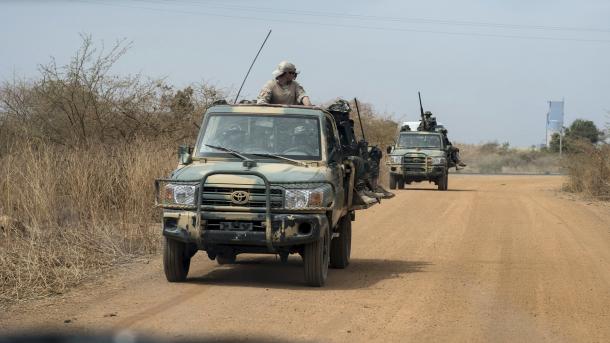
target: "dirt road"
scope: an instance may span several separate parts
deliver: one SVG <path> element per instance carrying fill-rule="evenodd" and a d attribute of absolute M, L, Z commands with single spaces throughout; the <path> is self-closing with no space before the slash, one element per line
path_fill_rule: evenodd
<path fill-rule="evenodd" d="M 285 266 L 276 257 L 249 255 L 238 257 L 239 264 L 221 267 L 201 253 L 195 256 L 187 284 L 170 284 L 165 281 L 160 258 L 119 271 L 103 281 L 83 287 L 64 297 L 20 306 L 0 315 L 0 327 L 5 331 L 39 328 L 102 330 L 129 329 L 155 336 L 183 339 L 197 337 L 234 340 L 370 341 L 381 342 L 412 341 L 494 341 L 610 342 L 610 206 L 569 199 L 557 193 L 563 178 L 552 176 L 452 176 L 449 192 L 440 192 L 425 184 L 420 184 L 367 211 L 358 212 L 353 228 L 352 264 L 345 270 L 330 270 L 327 286 L 319 290 L 304 286 L 301 259 L 293 255 Z"/>

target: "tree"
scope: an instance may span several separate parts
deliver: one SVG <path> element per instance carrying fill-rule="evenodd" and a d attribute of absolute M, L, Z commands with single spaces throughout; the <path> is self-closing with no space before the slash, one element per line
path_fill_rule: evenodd
<path fill-rule="evenodd" d="M 102 144 L 129 143 L 138 138 L 163 137 L 176 141 L 196 138 L 197 126 L 205 110 L 216 100 L 224 97 L 224 91 L 205 83 L 188 86 L 182 90 L 176 91 L 162 79 L 150 79 L 138 74 L 120 76 L 111 73 L 112 66 L 129 50 L 130 44 L 123 40 L 117 42 L 108 50 L 96 47 L 90 35 L 82 35 L 82 45 L 65 65 L 59 64 L 52 58 L 50 62 L 39 66 L 40 77 L 30 80 L 18 80 L 0 82 L 0 151 L 19 136 L 27 140 L 35 139 L 40 142 L 57 144 L 72 148 L 95 146 Z"/>
<path fill-rule="evenodd" d="M 551 137 L 551 140 L 549 144 L 549 150 L 552 152 L 559 152 L 560 142 L 560 134 L 558 133 L 553 133 Z M 565 145 L 563 148 L 565 149 Z"/>
<path fill-rule="evenodd" d="M 598 142 L 600 136 L 600 132 L 596 126 L 593 121 L 580 119 L 576 119 L 565 132 L 565 136 L 567 140 L 587 140 L 594 144 Z"/>
<path fill-rule="evenodd" d="M 574 152 L 578 142 L 581 142 L 593 144 L 597 143 L 602 135 L 596 126 L 592 121 L 581 119 L 577 119 L 569 127 L 565 129 L 562 144 L 562 150 L 568 152 Z M 560 137 L 559 133 L 552 133 L 551 140 L 549 146 L 551 152 L 559 152 L 560 141 Z"/>

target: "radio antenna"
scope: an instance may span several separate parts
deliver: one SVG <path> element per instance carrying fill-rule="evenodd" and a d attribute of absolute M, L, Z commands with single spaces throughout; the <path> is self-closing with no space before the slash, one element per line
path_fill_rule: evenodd
<path fill-rule="evenodd" d="M 239 89 L 234 101 L 234 104 L 236 104 L 239 96 L 246 81 L 252 68 L 258 57 L 264 46 L 272 31 L 271 29 L 270 29 L 259 49 L 250 66 Z"/>
<path fill-rule="evenodd" d="M 354 100 L 357 111 L 359 121 L 362 134 L 362 139 L 366 141 L 364 130 L 361 119 L 358 102 L 357 98 L 354 98 Z"/>

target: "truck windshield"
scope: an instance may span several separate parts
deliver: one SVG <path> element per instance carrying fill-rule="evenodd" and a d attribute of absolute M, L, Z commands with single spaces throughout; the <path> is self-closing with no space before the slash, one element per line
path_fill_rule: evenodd
<path fill-rule="evenodd" d="M 198 152 L 199 156 L 219 156 L 228 154 L 210 146 L 216 146 L 237 151 L 243 154 L 276 155 L 298 160 L 320 160 L 321 156 L 319 122 L 317 118 L 298 116 L 267 116 L 251 114 L 210 114 L 204 125 Z"/>
<path fill-rule="evenodd" d="M 421 134 L 401 134 L 398 142 L 398 146 L 404 148 L 432 148 L 441 149 L 441 140 L 439 135 Z"/>

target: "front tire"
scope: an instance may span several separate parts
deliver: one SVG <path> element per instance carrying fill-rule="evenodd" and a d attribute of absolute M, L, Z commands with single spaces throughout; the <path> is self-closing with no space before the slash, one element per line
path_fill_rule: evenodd
<path fill-rule="evenodd" d="M 405 187 L 405 180 L 404 176 L 400 176 L 400 177 L 397 181 L 397 187 L 400 189 L 404 189 Z"/>
<path fill-rule="evenodd" d="M 219 265 L 234 264 L 236 261 L 236 255 L 234 254 L 219 254 L 216 256 L 216 260 Z"/>
<path fill-rule="evenodd" d="M 351 224 L 351 219 L 349 215 L 342 217 L 338 224 L 339 228 L 339 237 L 335 238 L 331 241 L 330 258 L 330 264 L 332 268 L 343 269 L 349 265 L 351 252 L 351 237 L 352 233 Z"/>
<path fill-rule="evenodd" d="M 438 190 L 440 190 L 444 191 L 448 189 L 448 173 L 446 173 L 438 179 Z"/>
<path fill-rule="evenodd" d="M 389 186 L 391 190 L 395 190 L 396 188 L 397 181 L 396 180 L 396 175 L 394 174 L 390 174 L 389 177 Z"/>
<path fill-rule="evenodd" d="M 322 236 L 316 241 L 305 246 L 303 259 L 304 267 L 305 280 L 308 285 L 314 287 L 320 287 L 324 285 L 327 277 L 329 264 L 330 246 L 330 234 L 328 228 L 325 228 Z"/>
<path fill-rule="evenodd" d="M 164 271 L 168 282 L 181 282 L 185 281 L 189 270 L 191 258 L 191 254 L 186 243 L 180 242 L 166 237 L 163 252 L 163 259 Z"/>

